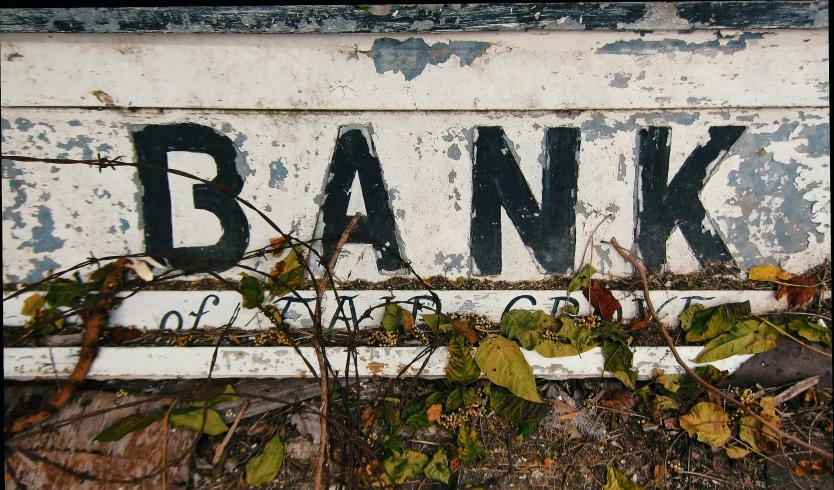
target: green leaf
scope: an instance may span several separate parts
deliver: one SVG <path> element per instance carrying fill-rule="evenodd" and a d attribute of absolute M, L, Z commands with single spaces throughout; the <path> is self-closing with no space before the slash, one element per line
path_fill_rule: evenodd
<path fill-rule="evenodd" d="M 501 334 L 510 340 L 519 340 L 519 343 L 526 349 L 530 350 L 534 347 L 529 333 L 534 332 L 539 328 L 547 328 L 551 329 L 555 327 L 556 319 L 552 316 L 540 310 L 534 312 L 518 309 L 512 310 L 503 315 L 501 319 L 500 330 Z"/>
<path fill-rule="evenodd" d="M 722 446 L 730 437 L 730 430 L 728 425 L 729 417 L 727 413 L 718 405 L 708 402 L 700 402 L 693 407 L 688 414 L 679 417 L 679 423 L 682 428 L 687 431 L 690 437 L 697 436 L 698 440 L 707 444 L 714 448 Z"/>
<path fill-rule="evenodd" d="M 94 442 L 115 442 L 120 440 L 128 434 L 145 428 L 157 421 L 162 419 L 162 415 L 151 413 L 146 414 L 136 414 L 128 416 L 116 422 L 103 431 L 94 438 Z"/>
<path fill-rule="evenodd" d="M 791 333 L 813 342 L 818 342 L 828 347 L 832 347 L 832 334 L 830 329 L 803 316 L 793 318 L 782 316 L 769 317 L 768 321 Z"/>
<path fill-rule="evenodd" d="M 580 350 L 569 343 L 542 338 L 536 331 L 532 337 L 535 341 L 534 350 L 545 358 L 552 358 L 576 356 L 594 347 L 594 344 L 588 345 L 586 349 Z"/>
<path fill-rule="evenodd" d="M 284 445 L 277 433 L 264 447 L 263 451 L 258 455 L 249 460 L 245 468 L 245 479 L 246 483 L 252 486 L 256 486 L 271 482 L 278 474 L 282 466 L 284 457 Z"/>
<path fill-rule="evenodd" d="M 448 394 L 450 395 L 446 398 L 445 411 L 449 413 L 456 411 L 463 407 L 473 405 L 479 402 L 481 398 L 473 388 L 469 387 L 460 386 Z"/>
<path fill-rule="evenodd" d="M 543 405 L 526 400 L 518 397 L 513 394 L 507 389 L 495 384 L 489 384 L 484 391 L 488 395 L 490 402 L 490 408 L 503 418 L 510 421 L 519 423 L 526 420 L 537 420 L 541 418 L 544 412 Z"/>
<path fill-rule="evenodd" d="M 391 435 L 385 435 L 382 440 L 381 446 L 388 454 L 392 454 L 396 452 L 401 453 L 405 451 L 403 441 L 398 437 Z"/>
<path fill-rule="evenodd" d="M 590 286 L 591 276 L 598 271 L 590 264 L 586 264 L 570 282 L 568 288 L 569 293 L 586 289 Z"/>
<path fill-rule="evenodd" d="M 465 424 L 462 424 L 459 429 L 457 440 L 458 456 L 461 460 L 475 462 L 485 459 L 485 451 L 483 446 L 474 430 L 469 430 Z"/>
<path fill-rule="evenodd" d="M 489 335 L 481 341 L 476 353 L 476 362 L 491 382 L 509 389 L 515 395 L 530 401 L 541 403 L 541 399 L 537 392 L 535 380 L 531 368 L 517 344 L 500 336 Z"/>
<path fill-rule="evenodd" d="M 657 378 L 657 383 L 661 385 L 660 392 L 664 393 L 676 400 L 694 400 L 700 398 L 705 392 L 704 388 L 692 377 L 687 374 L 674 374 L 670 375 L 663 375 Z M 721 371 L 710 365 L 693 368 L 696 374 L 707 382 L 713 385 L 717 384 L 729 375 L 729 371 Z"/>
<path fill-rule="evenodd" d="M 434 454 L 432 458 L 426 466 L 423 471 L 426 477 L 432 480 L 448 484 L 451 474 L 445 450 L 441 448 Z"/>
<path fill-rule="evenodd" d="M 519 423 L 519 433 L 517 437 L 518 440 L 523 440 L 527 439 L 536 428 L 538 426 L 538 422 L 535 420 L 527 420 Z"/>
<path fill-rule="evenodd" d="M 381 321 L 383 329 L 389 332 L 397 332 L 401 316 L 402 307 L 394 303 L 389 303 L 386 307 Z"/>
<path fill-rule="evenodd" d="M 46 302 L 44 297 L 39 294 L 34 294 L 25 299 L 24 303 L 20 313 L 21 315 L 30 316 L 34 316 L 40 310 L 44 307 Z"/>
<path fill-rule="evenodd" d="M 730 303 L 698 311 L 693 314 L 692 324 L 685 337 L 687 342 L 701 342 L 712 339 L 730 330 L 739 318 L 750 314 L 751 310 L 749 300 L 742 303 Z"/>
<path fill-rule="evenodd" d="M 377 404 L 381 408 L 382 414 L 382 420 L 387 421 L 387 425 L 384 431 L 388 434 L 394 434 L 402 424 L 400 415 L 402 414 L 399 409 L 400 399 L 391 397 L 385 397 L 378 400 Z"/>
<path fill-rule="evenodd" d="M 670 410 L 676 410 L 680 408 L 680 404 L 672 398 L 668 396 L 659 395 L 654 398 L 651 405 L 653 410 L 659 411 Z"/>
<path fill-rule="evenodd" d="M 400 415 L 401 419 L 405 425 L 413 428 L 420 429 L 429 427 L 434 424 L 428 420 L 427 411 L 431 406 L 443 402 L 446 396 L 446 392 L 435 392 L 428 395 L 418 397 L 407 402 Z"/>
<path fill-rule="evenodd" d="M 234 386 L 230 384 L 226 384 L 223 388 L 222 394 L 211 398 L 208 401 L 208 406 L 229 401 L 234 401 L 239 399 L 239 397 L 234 395 L 235 391 Z M 203 407 L 204 403 L 202 399 L 191 400 L 190 405 L 193 407 Z"/>
<path fill-rule="evenodd" d="M 449 317 L 441 314 L 438 321 L 438 315 L 434 314 L 426 314 L 422 316 L 423 320 L 429 327 L 432 332 L 436 335 L 438 335 L 449 332 L 455 332 L 454 328 Z"/>
<path fill-rule="evenodd" d="M 187 409 L 181 409 L 172 411 L 168 419 L 172 425 L 194 432 L 199 432 L 203 421 L 203 408 L 189 408 Z M 209 408 L 206 412 L 206 418 L 203 433 L 211 435 L 218 435 L 227 432 L 229 429 L 218 412 Z"/>
<path fill-rule="evenodd" d="M 400 484 L 418 475 L 427 465 L 429 461 L 428 456 L 415 451 L 410 451 L 401 453 L 396 452 L 391 456 L 383 461 L 383 465 L 394 482 L 388 481 L 385 483 L 395 483 Z M 383 475 L 383 480 L 388 480 L 387 475 Z"/>
<path fill-rule="evenodd" d="M 55 307 L 77 307 L 81 300 L 87 293 L 87 288 L 81 284 L 68 282 L 64 282 L 51 285 L 45 297 L 46 302 Z"/>
<path fill-rule="evenodd" d="M 643 490 L 643 488 L 635 483 L 623 473 L 612 466 L 606 467 L 606 483 L 603 488 L 603 490 Z"/>
<path fill-rule="evenodd" d="M 728 333 L 718 336 L 706 344 L 704 348 L 693 361 L 698 363 L 714 362 L 735 355 L 763 353 L 774 349 L 778 344 L 780 336 L 777 330 L 763 322 L 758 320 L 748 320 L 743 322 L 736 323 Z"/>
<path fill-rule="evenodd" d="M 634 391 L 638 372 L 631 369 L 633 364 L 633 354 L 630 349 L 626 344 L 609 340 L 605 340 L 603 344 L 603 354 L 605 361 L 605 370 L 612 374 L 629 388 Z"/>
<path fill-rule="evenodd" d="M 573 346 L 580 352 L 584 352 L 596 346 L 595 336 L 592 330 L 577 325 L 570 317 L 563 316 L 558 318 L 556 335 L 558 339 L 569 342 Z"/>
<path fill-rule="evenodd" d="M 693 370 L 698 376 L 708 383 L 715 385 L 722 381 L 729 375 L 729 371 L 724 370 L 724 371 L 718 369 L 711 365 L 696 367 Z M 692 382 L 697 383 L 693 378 L 687 375 L 687 378 L 692 380 Z"/>
<path fill-rule="evenodd" d="M 465 385 L 475 381 L 480 377 L 481 371 L 473 356 L 474 350 L 470 347 L 462 336 L 458 335 L 453 335 L 450 340 L 449 345 L 449 362 L 445 370 L 446 378 L 451 382 Z"/>
<path fill-rule="evenodd" d="M 259 280 L 245 273 L 239 273 L 242 277 L 240 284 L 240 292 L 243 298 L 243 308 L 248 309 L 255 308 L 262 304 L 264 300 L 264 286 Z"/>
<path fill-rule="evenodd" d="M 602 320 L 599 326 L 589 331 L 592 338 L 599 340 L 600 339 L 605 339 L 620 342 L 630 346 L 633 338 L 626 331 L 623 326 L 616 322 Z"/>
<path fill-rule="evenodd" d="M 270 295 L 277 297 L 281 297 L 287 294 L 301 286 L 303 282 L 304 270 L 298 259 L 302 252 L 297 248 L 293 248 L 282 261 L 277 262 L 270 274 L 271 280 Z"/>
<path fill-rule="evenodd" d="M 693 303 L 681 313 L 679 317 L 680 321 L 680 326 L 684 331 L 688 331 L 691 327 L 694 317 L 695 313 L 704 309 L 705 309 L 705 306 L 699 303 Z"/>

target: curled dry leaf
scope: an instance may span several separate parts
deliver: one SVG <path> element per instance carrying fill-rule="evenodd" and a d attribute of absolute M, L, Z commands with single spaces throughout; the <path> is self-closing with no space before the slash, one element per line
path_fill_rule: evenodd
<path fill-rule="evenodd" d="M 641 318 L 634 321 L 628 325 L 628 332 L 634 332 L 639 331 L 645 329 L 651 323 L 651 317 L 648 313 Z"/>
<path fill-rule="evenodd" d="M 603 320 L 612 321 L 616 312 L 621 306 L 619 302 L 607 288 L 600 282 L 596 280 L 592 280 L 590 290 L 584 289 L 583 293 L 590 302 L 593 307 L 598 311 Z"/>
<path fill-rule="evenodd" d="M 804 304 L 812 300 L 820 288 L 818 281 L 812 278 L 804 278 L 798 277 L 792 279 L 788 282 L 796 286 L 787 286 L 783 284 L 777 289 L 776 298 L 778 301 L 783 297 L 787 296 L 788 306 L 792 307 Z"/>
<path fill-rule="evenodd" d="M 151 266 L 159 268 L 165 268 L 164 266 L 151 257 L 147 256 L 141 257 L 129 257 L 126 259 L 130 262 L 124 266 L 134 271 L 138 277 L 145 281 L 151 281 L 155 278 L 150 267 Z"/>
<path fill-rule="evenodd" d="M 817 471 L 830 471 L 830 467 L 826 464 L 826 460 L 818 459 L 816 460 L 808 460 L 800 461 L 796 466 L 795 471 L 798 476 L 805 478 L 809 476 L 812 472 Z"/>
<path fill-rule="evenodd" d="M 279 256 L 283 251 L 285 240 L 282 236 L 278 238 L 270 238 L 270 246 L 274 251 L 272 256 Z"/>
<path fill-rule="evenodd" d="M 427 418 L 429 422 L 435 422 L 440 420 L 440 416 L 442 412 L 442 404 L 437 403 L 431 406 L 426 412 Z"/>

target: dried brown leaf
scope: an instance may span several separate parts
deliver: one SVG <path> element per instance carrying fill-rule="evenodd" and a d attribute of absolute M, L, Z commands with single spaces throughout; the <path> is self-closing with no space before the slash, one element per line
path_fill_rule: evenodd
<path fill-rule="evenodd" d="M 609 398 L 601 401 L 600 404 L 605 407 L 622 411 L 628 411 L 636 405 L 637 401 L 634 396 L 633 393 L 625 391 L 618 391 Z"/>
<path fill-rule="evenodd" d="M 108 337 L 108 340 L 114 344 L 122 344 L 135 339 L 142 335 L 142 331 L 133 327 L 116 326 L 112 328 Z"/>
<path fill-rule="evenodd" d="M 479 338 L 476 332 L 469 326 L 468 322 L 454 320 L 451 322 L 458 334 L 459 334 L 472 344 L 476 344 L 479 342 Z"/>
<path fill-rule="evenodd" d="M 373 408 L 369 406 L 363 412 L 361 418 L 362 423 L 364 429 L 368 429 L 373 425 L 374 419 L 374 413 Z"/>
<path fill-rule="evenodd" d="M 812 472 L 817 471 L 827 471 L 827 466 L 825 461 L 821 459 L 816 460 L 804 460 L 799 462 L 796 466 L 795 470 L 796 474 L 802 478 L 807 478 Z"/>
<path fill-rule="evenodd" d="M 669 475 L 668 471 L 664 465 L 656 465 L 654 469 L 654 479 L 656 484 L 659 488 L 663 486 L 663 482 Z"/>
<path fill-rule="evenodd" d="M 642 318 L 634 321 L 628 325 L 628 332 L 634 332 L 639 331 L 645 329 L 651 322 L 651 317 L 648 313 Z"/>
<path fill-rule="evenodd" d="M 591 285 L 589 290 L 585 289 L 583 292 L 587 300 L 588 298 L 592 305 L 598 312 L 603 320 L 612 321 L 616 312 L 621 306 L 619 302 L 607 288 L 600 282 L 596 280 L 592 280 Z"/>
<path fill-rule="evenodd" d="M 818 281 L 812 278 L 804 278 L 798 277 L 792 279 L 788 282 L 797 286 L 787 286 L 782 283 L 777 290 L 776 297 L 777 301 L 783 297 L 787 296 L 789 307 L 797 306 L 811 301 L 820 288 Z"/>

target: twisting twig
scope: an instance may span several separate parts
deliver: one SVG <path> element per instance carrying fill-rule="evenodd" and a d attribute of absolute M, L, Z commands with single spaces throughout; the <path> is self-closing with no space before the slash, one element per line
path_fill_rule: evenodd
<path fill-rule="evenodd" d="M 328 389 L 327 363 L 322 342 L 321 302 L 327 282 L 327 277 L 323 276 L 318 282 L 316 288 L 317 303 L 316 312 L 316 331 L 313 337 L 315 351 L 319 365 L 321 394 L 322 399 L 320 423 L 321 427 L 319 452 L 318 453 L 314 488 L 318 490 L 322 488 L 322 477 L 328 442 L 327 421 L 329 393 Z M 356 227 L 362 214 L 357 212 L 344 231 L 335 248 L 327 268 L 326 275 L 331 275 L 343 247 Z"/>
<path fill-rule="evenodd" d="M 243 415 L 247 408 L 250 400 L 245 400 L 231 427 L 227 433 L 223 441 L 219 444 L 215 450 L 214 456 L 212 461 L 212 465 L 216 465 L 219 461 L 225 448 L 228 444 L 235 431 L 243 417 Z"/>
<path fill-rule="evenodd" d="M 18 433 L 42 422 L 63 407 L 86 377 L 98 352 L 98 340 L 107 321 L 116 294 L 122 282 L 122 277 L 129 260 L 121 257 L 113 263 L 113 267 L 107 275 L 94 307 L 81 313 L 81 318 L 85 329 L 82 345 L 77 363 L 69 377 L 49 399 L 43 408 L 34 414 L 23 416 L 14 421 L 10 429 L 12 433 Z"/>
<path fill-rule="evenodd" d="M 622 258 L 631 264 L 639 274 L 643 286 L 646 305 L 651 316 L 657 323 L 662 335 L 676 360 L 686 373 L 692 377 L 707 390 L 725 400 L 731 404 L 740 408 L 764 426 L 772 430 L 778 437 L 783 438 L 812 451 L 830 460 L 834 458 L 833 454 L 784 432 L 757 414 L 748 407 L 723 392 L 704 380 L 693 371 L 679 355 L 674 342 L 664 325 L 657 315 L 652 303 L 645 271 L 634 258 L 619 245 L 616 238 L 612 238 L 610 243 Z"/>

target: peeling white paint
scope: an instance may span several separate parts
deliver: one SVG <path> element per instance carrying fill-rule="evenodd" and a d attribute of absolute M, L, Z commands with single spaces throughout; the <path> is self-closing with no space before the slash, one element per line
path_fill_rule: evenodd
<path fill-rule="evenodd" d="M 0 56 L 20 55 L 0 67 L 3 106 L 130 107 L 351 110 L 592 109 L 695 107 L 804 107 L 829 106 L 819 98 L 829 95 L 819 84 L 829 82 L 827 30 L 648 32 L 547 30 L 530 32 L 430 34 L 295 36 L 291 35 L 27 34 L 1 34 Z M 442 62 L 425 64 L 424 55 L 440 43 L 488 43 L 485 54 L 464 61 L 459 51 Z M 399 71 L 378 70 L 380 55 L 378 40 L 406 41 L 411 37 L 423 48 L 403 53 Z M 609 85 L 615 74 L 634 75 L 626 88 Z M 660 6 L 652 11 L 668 15 Z"/>
<path fill-rule="evenodd" d="M 215 349 L 211 347 L 132 347 L 126 348 L 106 347 L 101 349 L 88 374 L 87 379 L 120 379 L 129 378 L 152 379 L 196 379 L 208 376 L 210 363 Z M 212 374 L 212 378 L 261 377 L 268 378 L 305 377 L 313 375 L 300 355 L 290 347 L 254 347 L 250 348 L 220 347 Z M 365 377 L 394 377 L 398 375 L 431 378 L 443 377 L 448 363 L 448 348 L 437 348 L 423 367 L 425 357 L 412 363 L 426 348 L 421 347 L 373 348 L 357 347 L 358 375 Z M 66 378 L 76 364 L 79 348 L 69 347 L 23 348 L 4 349 L 4 379 L 29 380 L 36 378 Z M 601 348 L 595 348 L 578 356 L 548 359 L 533 351 L 523 351 L 536 377 L 558 379 L 612 376 L 603 370 L 604 362 Z M 648 347 L 634 347 L 634 367 L 640 380 L 650 379 L 653 370 L 659 369 L 668 374 L 684 373 L 668 348 Z M 716 368 L 733 372 L 752 356 L 742 355 L 711 363 Z M 345 366 L 347 359 L 347 348 L 326 348 L 328 359 L 333 366 Z M 687 361 L 696 357 L 702 347 L 678 347 L 678 351 L 692 368 L 699 365 Z M 315 353 L 312 347 L 300 347 L 300 353 L 316 368 Z M 124 362 L 127 355 L 132 362 Z"/>
<path fill-rule="evenodd" d="M 340 126 L 373 125 L 372 140 L 380 161 L 404 254 L 421 275 L 471 276 L 476 273 L 470 251 L 473 134 L 478 126 L 501 125 L 533 194 L 540 201 L 545 127 L 581 128 L 574 267 L 579 267 L 585 242 L 605 214 L 614 213 L 594 234 L 595 244 L 614 236 L 628 248 L 634 239 L 638 131 L 650 125 L 671 127 L 669 181 L 713 126 L 739 125 L 748 127 L 706 183 L 699 197 L 734 258 L 747 267 L 763 262 L 781 264 L 798 274 L 830 257 L 830 209 L 829 142 L 815 139 L 810 149 L 808 135 L 827 132 L 829 109 L 757 109 L 635 112 L 625 111 L 589 111 L 572 114 L 553 112 L 352 112 L 348 113 L 142 110 L 136 112 L 7 108 L 2 111 L 4 152 L 37 157 L 90 158 L 97 153 L 136 162 L 129 126 L 191 122 L 211 127 L 233 140 L 244 161 L 240 169 L 245 178 L 241 196 L 268 214 L 281 228 L 307 240 L 314 235 L 327 172 Z M 48 270 L 73 266 L 89 257 L 143 252 L 144 242 L 141 192 L 134 168 L 100 171 L 94 168 L 3 162 L 3 275 L 5 283 L 37 280 Z M 208 211 L 195 210 L 188 192 L 192 184 L 177 176 L 170 177 L 176 197 L 174 234 L 181 243 L 213 243 L 219 234 Z M 507 280 L 540 279 L 546 276 L 507 217 L 502 218 L 503 269 L 498 278 Z M 336 271 L 338 278 L 380 280 L 389 276 L 378 273 L 371 245 L 347 244 Z M 594 265 L 605 274 L 626 275 L 632 269 L 605 245 L 594 250 Z M 667 258 L 674 273 L 694 270 L 687 243 L 682 237 L 671 240 Z M 277 234 L 254 213 L 245 208 L 250 227 L 249 250 L 263 247 Z M 216 172 L 201 154 L 188 154 L 173 162 L 208 178 Z M 43 229 L 44 211 L 54 225 L 48 234 Z M 271 168 L 278 160 L 287 172 L 274 175 Z M 230 269 L 223 276 L 238 279 L 238 270 Z"/>

